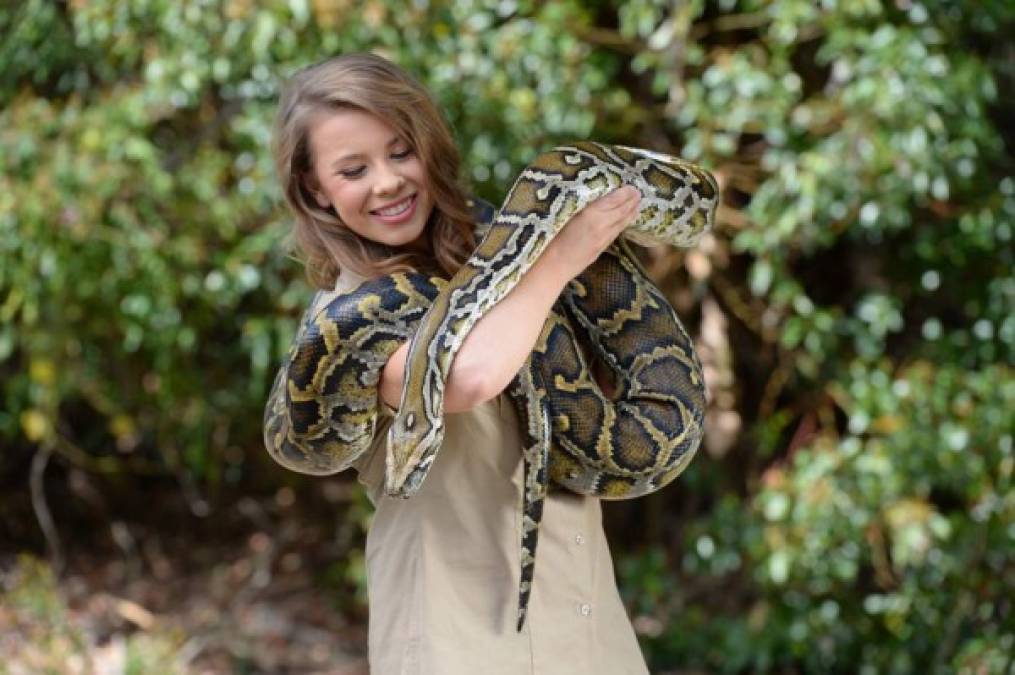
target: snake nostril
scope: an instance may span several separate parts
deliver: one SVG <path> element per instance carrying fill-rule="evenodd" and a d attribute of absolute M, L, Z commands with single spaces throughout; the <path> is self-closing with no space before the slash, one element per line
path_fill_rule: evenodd
<path fill-rule="evenodd" d="M 415 417 L 414 413 L 410 413 L 407 417 L 405 421 L 405 429 L 410 432 L 414 427 L 415 421 Z"/>

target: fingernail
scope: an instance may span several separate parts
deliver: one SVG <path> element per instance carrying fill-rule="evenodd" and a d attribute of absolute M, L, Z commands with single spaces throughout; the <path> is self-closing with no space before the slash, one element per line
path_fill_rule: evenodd
<path fill-rule="evenodd" d="M 614 190 L 605 198 L 604 202 L 609 205 L 615 205 L 619 204 L 632 196 L 631 191 L 635 189 L 627 185 Z"/>

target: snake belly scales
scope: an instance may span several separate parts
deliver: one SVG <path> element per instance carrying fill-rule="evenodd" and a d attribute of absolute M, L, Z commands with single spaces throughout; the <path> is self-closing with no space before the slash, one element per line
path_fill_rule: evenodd
<path fill-rule="evenodd" d="M 661 292 L 651 283 L 624 241 L 692 247 L 712 225 L 719 195 L 714 177 L 699 167 L 669 155 L 588 141 L 555 148 L 539 156 L 521 172 L 492 222 L 477 223 L 483 237 L 473 254 L 450 281 L 417 273 L 397 273 L 370 280 L 320 306 L 314 297 L 271 389 L 264 413 L 264 439 L 269 454 L 283 466 L 303 473 L 325 475 L 346 469 L 371 446 L 379 413 L 378 382 L 387 358 L 404 342 L 411 339 L 400 406 L 389 430 L 384 491 L 391 496 L 410 497 L 419 489 L 443 441 L 443 390 L 456 352 L 480 316 L 508 294 L 569 219 L 594 200 L 625 184 L 641 192 L 640 213 L 623 234 L 597 261 L 568 283 L 547 319 L 531 355 L 507 389 L 522 424 L 525 486 L 522 502 L 521 563 L 517 629 L 523 628 L 532 583 L 539 524 L 549 481 L 576 493 L 608 499 L 634 498 L 660 489 L 682 473 L 701 442 L 706 393 L 701 367 L 690 338 Z M 610 369 L 618 391 L 608 398 L 595 382 L 581 344 L 585 344 Z"/>

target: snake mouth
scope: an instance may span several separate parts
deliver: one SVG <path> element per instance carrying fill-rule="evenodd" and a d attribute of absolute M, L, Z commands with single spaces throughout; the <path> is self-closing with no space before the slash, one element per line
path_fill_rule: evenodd
<path fill-rule="evenodd" d="M 412 412 L 408 412 L 414 427 L 421 426 L 427 427 L 427 432 L 417 429 L 415 434 L 402 422 L 396 419 L 388 431 L 387 451 L 385 461 L 385 493 L 393 497 L 409 498 L 417 493 L 429 472 L 444 439 L 443 420 L 433 427 L 419 423 L 426 420 Z M 399 429 L 405 430 L 399 433 Z"/>
<path fill-rule="evenodd" d="M 385 480 L 385 491 L 387 495 L 392 497 L 409 498 L 417 493 L 427 475 L 434 458 L 433 453 L 422 459 L 412 467 L 412 463 L 405 465 L 399 469 L 389 465 Z"/>

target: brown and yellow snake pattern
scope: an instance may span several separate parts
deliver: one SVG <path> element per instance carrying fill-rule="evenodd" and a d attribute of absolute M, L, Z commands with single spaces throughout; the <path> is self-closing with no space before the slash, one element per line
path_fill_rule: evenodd
<path fill-rule="evenodd" d="M 624 235 L 634 241 L 692 246 L 711 225 L 719 197 L 714 179 L 702 169 L 672 157 L 637 149 L 582 142 L 542 154 L 520 174 L 496 217 L 476 211 L 485 234 L 475 252 L 450 282 L 417 274 L 396 274 L 370 280 L 305 315 L 288 356 L 275 379 L 265 410 L 265 444 L 279 463 L 303 473 L 330 474 L 348 467 L 372 444 L 378 409 L 377 383 L 387 358 L 404 340 L 412 339 L 401 402 L 389 432 L 385 488 L 389 495 L 408 497 L 418 490 L 443 441 L 443 389 L 455 354 L 476 321 L 510 291 L 567 221 L 593 200 L 622 185 L 634 185 L 641 193 L 640 214 Z M 623 242 L 619 241 L 568 285 L 548 318 L 531 357 L 509 388 L 526 436 L 518 627 L 522 628 L 533 576 L 539 521 L 550 480 L 572 491 L 609 499 L 631 498 L 657 490 L 675 478 L 693 457 L 701 439 L 706 394 L 701 368 L 689 337 L 660 291 L 649 281 Z M 596 384 L 580 345 L 584 343 L 610 369 L 617 384 L 617 394 L 608 399 Z"/>

